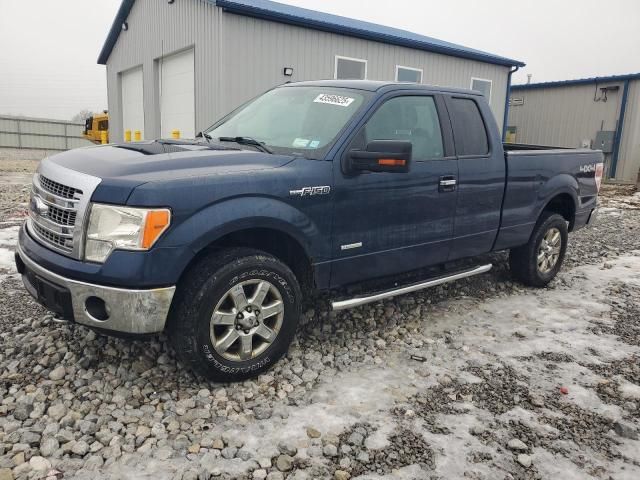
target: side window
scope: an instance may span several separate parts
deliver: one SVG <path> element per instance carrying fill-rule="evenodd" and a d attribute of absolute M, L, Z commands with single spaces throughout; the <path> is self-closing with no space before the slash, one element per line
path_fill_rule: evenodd
<path fill-rule="evenodd" d="M 368 143 L 374 140 L 405 140 L 412 142 L 412 160 L 424 160 L 444 157 L 443 143 L 438 114 L 433 97 L 427 96 L 404 96 L 393 98 L 385 102 L 372 116 L 362 130 L 357 141 L 358 146 L 363 148 Z"/>
<path fill-rule="evenodd" d="M 489 103 L 491 99 L 492 81 L 490 80 L 477 78 L 473 77 L 471 81 L 471 89 L 473 90 L 480 91 L 486 98 Z"/>
<path fill-rule="evenodd" d="M 396 81 L 399 82 L 422 83 L 422 70 L 420 69 L 396 65 Z"/>
<path fill-rule="evenodd" d="M 335 72 L 334 79 L 366 79 L 367 67 L 367 60 L 359 59 L 337 56 L 335 58 Z"/>
<path fill-rule="evenodd" d="M 451 98 L 452 112 L 452 117 L 453 131 L 455 139 L 456 149 L 458 155 L 486 155 L 489 151 L 488 139 L 486 129 L 481 114 L 475 101 L 468 98 Z"/>

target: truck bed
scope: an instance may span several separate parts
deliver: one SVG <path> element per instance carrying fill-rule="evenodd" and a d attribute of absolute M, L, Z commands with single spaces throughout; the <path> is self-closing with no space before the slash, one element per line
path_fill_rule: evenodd
<path fill-rule="evenodd" d="M 592 210 L 596 207 L 598 188 L 594 179 L 597 166 L 603 162 L 602 151 L 587 149 L 575 149 L 519 144 L 505 144 L 506 180 L 501 227 L 496 243 L 496 249 L 508 248 L 526 243 L 542 210 L 548 201 L 557 197 L 564 199 L 566 204 L 575 211 L 575 221 L 569 225 L 570 231 L 581 227 L 587 222 Z"/>

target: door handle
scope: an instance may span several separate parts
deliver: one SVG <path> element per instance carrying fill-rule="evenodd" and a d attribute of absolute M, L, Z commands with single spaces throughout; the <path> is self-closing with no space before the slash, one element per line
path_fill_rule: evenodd
<path fill-rule="evenodd" d="M 453 175 L 441 176 L 439 182 L 439 192 L 451 192 L 456 190 L 457 182 L 457 178 Z"/>

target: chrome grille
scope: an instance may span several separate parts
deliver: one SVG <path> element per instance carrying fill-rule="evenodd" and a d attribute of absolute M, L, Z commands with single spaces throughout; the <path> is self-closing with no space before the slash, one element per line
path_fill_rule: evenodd
<path fill-rule="evenodd" d="M 41 160 L 37 173 L 33 176 L 31 199 L 26 227 L 31 237 L 46 247 L 57 252 L 75 259 L 82 260 L 84 255 L 84 227 L 90 204 L 90 200 L 101 179 L 97 177 L 65 167 L 48 158 Z M 83 150 L 80 149 L 64 153 L 70 157 L 81 155 Z"/>
<path fill-rule="evenodd" d="M 49 206 L 47 217 L 53 222 L 61 225 L 70 226 L 74 226 L 76 218 L 76 211 L 64 210 L 60 208 L 52 206 Z"/>
<path fill-rule="evenodd" d="M 57 247 L 69 253 L 72 251 L 73 246 L 73 242 L 71 238 L 66 238 L 51 231 L 46 229 L 37 223 L 33 222 L 33 227 L 37 234 L 40 238 Z"/>
<path fill-rule="evenodd" d="M 39 182 L 42 188 L 46 191 L 60 197 L 67 199 L 75 199 L 76 194 L 81 195 L 82 191 L 73 187 L 61 184 L 39 174 Z"/>
<path fill-rule="evenodd" d="M 37 173 L 34 178 L 30 206 L 30 224 L 35 237 L 53 249 L 70 256 L 74 251 L 74 232 L 76 223 L 78 204 L 82 196 L 82 190 L 54 181 Z"/>

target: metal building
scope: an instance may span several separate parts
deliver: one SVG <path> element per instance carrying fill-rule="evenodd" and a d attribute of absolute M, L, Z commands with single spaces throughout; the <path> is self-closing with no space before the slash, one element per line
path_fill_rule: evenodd
<path fill-rule="evenodd" d="M 142 138 L 167 137 L 177 128 L 183 137 L 191 137 L 243 102 L 272 87 L 290 81 L 335 78 L 357 78 L 408 81 L 481 90 L 486 94 L 499 124 L 503 125 L 511 67 L 524 66 L 521 62 L 405 31 L 264 0 L 123 0 L 97 62 L 106 65 L 111 138 L 122 139 L 125 130 L 142 131 Z"/>
<path fill-rule="evenodd" d="M 609 180 L 622 183 L 635 183 L 639 181 L 640 159 L 640 73 L 633 74 L 528 84 L 512 86 L 507 126 L 507 140 L 519 143 L 528 143 L 568 147 L 584 147 L 604 150 L 605 158 L 605 175 Z"/>

